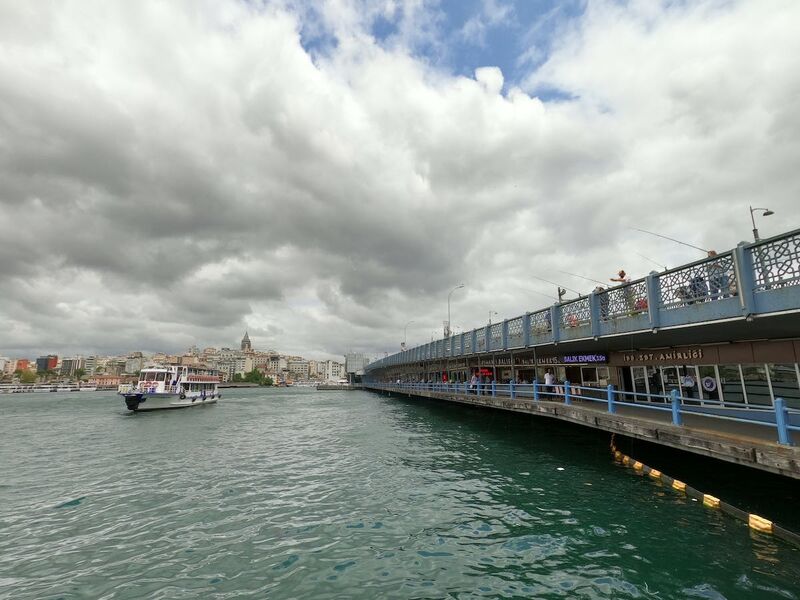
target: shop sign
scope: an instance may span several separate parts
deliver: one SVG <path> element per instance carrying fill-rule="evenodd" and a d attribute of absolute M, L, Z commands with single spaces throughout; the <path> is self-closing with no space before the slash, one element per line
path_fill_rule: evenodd
<path fill-rule="evenodd" d="M 604 363 L 608 362 L 608 356 L 605 354 L 573 354 L 569 355 L 563 355 L 548 357 L 537 357 L 537 364 L 543 365 L 585 364 L 590 363 Z"/>
<path fill-rule="evenodd" d="M 699 348 L 682 351 L 667 351 L 643 353 L 629 353 L 623 355 L 623 362 L 629 362 L 664 363 L 673 364 L 677 361 L 703 359 L 703 350 Z"/>
<path fill-rule="evenodd" d="M 713 392 L 716 390 L 717 386 L 716 378 L 708 376 L 702 378 L 701 383 L 704 390 L 708 392 Z"/>

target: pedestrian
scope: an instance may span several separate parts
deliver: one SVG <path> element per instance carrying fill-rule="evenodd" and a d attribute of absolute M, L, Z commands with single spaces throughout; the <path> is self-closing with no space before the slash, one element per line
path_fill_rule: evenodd
<path fill-rule="evenodd" d="M 605 287 L 597 285 L 593 291 L 598 300 L 600 311 L 600 315 L 603 320 L 608 319 L 609 307 L 609 297 L 607 293 L 605 293 Z"/>
<path fill-rule="evenodd" d="M 610 278 L 610 281 L 614 282 L 623 283 L 630 283 L 630 279 L 627 275 L 623 268 L 618 271 L 618 276 L 615 278 Z"/>
<path fill-rule="evenodd" d="M 474 393 L 477 394 L 478 377 L 477 372 L 474 372 L 471 378 L 470 383 L 470 393 Z"/>
<path fill-rule="evenodd" d="M 693 302 L 704 302 L 708 294 L 708 287 L 705 278 L 699 273 L 695 273 L 689 283 L 689 293 Z"/>
<path fill-rule="evenodd" d="M 545 393 L 553 395 L 555 383 L 555 378 L 553 373 L 551 369 L 547 369 L 545 373 Z"/>
<path fill-rule="evenodd" d="M 723 268 L 720 260 L 715 258 L 718 256 L 715 250 L 708 250 L 708 257 L 716 260 L 708 263 L 707 270 L 709 286 L 710 299 L 715 300 L 729 297 L 730 293 L 730 278 Z"/>

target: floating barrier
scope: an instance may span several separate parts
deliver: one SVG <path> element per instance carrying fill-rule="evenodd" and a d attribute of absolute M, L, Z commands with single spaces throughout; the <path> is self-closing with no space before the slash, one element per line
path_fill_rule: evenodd
<path fill-rule="evenodd" d="M 615 434 L 612 434 L 610 444 L 611 451 L 615 460 L 641 474 L 647 474 L 650 478 L 662 481 L 674 490 L 700 502 L 706 507 L 713 510 L 719 510 L 724 513 L 746 523 L 751 530 L 761 533 L 772 535 L 800 547 L 800 535 L 776 524 L 770 520 L 755 514 L 749 513 L 723 501 L 712 495 L 701 492 L 683 482 L 668 476 L 626 455 L 617 448 L 615 442 Z"/>

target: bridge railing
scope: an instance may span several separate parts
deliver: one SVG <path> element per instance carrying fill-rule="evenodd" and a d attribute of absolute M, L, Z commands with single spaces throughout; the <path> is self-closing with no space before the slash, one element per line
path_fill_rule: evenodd
<path fill-rule="evenodd" d="M 794 230 L 757 243 L 742 243 L 734 249 L 659 273 L 653 272 L 644 278 L 583 296 L 460 334 L 457 339 L 440 340 L 374 362 L 367 366 L 367 371 L 398 364 L 548 344 L 564 341 L 599 338 L 605 335 L 653 330 L 663 327 L 676 326 L 790 310 L 800 309 L 800 230 Z"/>
<path fill-rule="evenodd" d="M 484 382 L 473 385 L 467 382 L 412 382 L 402 383 L 373 382 L 364 384 L 369 388 L 400 392 L 424 392 L 473 396 L 507 397 L 513 400 L 521 400 L 533 402 L 557 402 L 569 405 L 576 403 L 601 403 L 609 414 L 615 414 L 619 407 L 632 407 L 671 414 L 671 424 L 683 427 L 684 416 L 689 415 L 704 419 L 705 426 L 728 421 L 743 423 L 775 429 L 778 443 L 784 445 L 793 445 L 791 432 L 800 432 L 800 410 L 787 407 L 783 398 L 776 398 L 774 406 L 757 409 L 742 403 L 716 401 L 681 396 L 676 388 L 668 395 L 638 393 L 618 390 L 612 384 L 604 388 L 573 385 L 567 382 L 547 386 L 536 381 L 530 384 Z"/>

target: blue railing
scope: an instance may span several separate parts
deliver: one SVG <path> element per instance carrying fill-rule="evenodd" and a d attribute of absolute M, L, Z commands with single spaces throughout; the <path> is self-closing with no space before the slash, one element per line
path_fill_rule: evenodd
<path fill-rule="evenodd" d="M 741 243 L 735 249 L 659 273 L 653 272 L 642 279 L 584 296 L 441 340 L 418 346 L 373 362 L 366 367 L 367 373 L 390 366 L 440 358 L 448 358 L 576 340 L 591 339 L 623 333 L 655 331 L 662 327 L 680 326 L 725 319 L 740 318 L 800 309 L 800 228 L 756 243 Z"/>
<path fill-rule="evenodd" d="M 410 382 L 404 383 L 370 382 L 364 384 L 368 388 L 408 393 L 423 392 L 499 397 L 528 400 L 532 402 L 555 401 L 570 405 L 577 401 L 604 404 L 607 413 L 615 414 L 620 405 L 671 413 L 672 424 L 682 427 L 684 415 L 694 415 L 713 420 L 730 421 L 775 428 L 778 444 L 793 445 L 790 431 L 800 431 L 800 410 L 789 409 L 782 398 L 775 398 L 774 406 L 759 409 L 743 404 L 685 397 L 681 397 L 676 388 L 669 395 L 647 394 L 617 390 L 611 385 L 604 388 L 579 386 L 565 382 L 554 385 L 544 385 L 535 380 L 532 384 L 502 383 L 493 382 L 473 385 L 467 382 Z"/>

